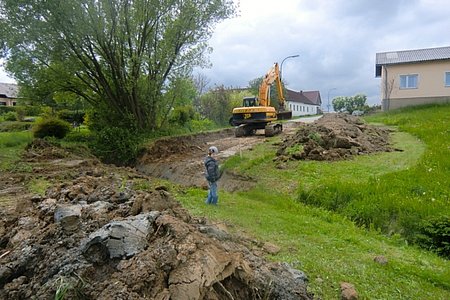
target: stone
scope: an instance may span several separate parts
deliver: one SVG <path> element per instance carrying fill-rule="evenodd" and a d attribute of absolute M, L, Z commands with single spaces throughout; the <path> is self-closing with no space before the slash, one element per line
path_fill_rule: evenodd
<path fill-rule="evenodd" d="M 374 259 L 375 262 L 381 265 L 386 265 L 388 263 L 388 259 L 382 255 L 377 255 L 379 256 L 375 256 Z"/>
<path fill-rule="evenodd" d="M 65 231 L 73 231 L 77 229 L 80 221 L 82 206 L 80 205 L 71 205 L 66 204 L 62 205 L 57 205 L 54 215 L 55 222 L 59 223 Z"/>
<path fill-rule="evenodd" d="M 341 295 L 341 299 L 344 300 L 357 300 L 358 298 L 358 294 L 356 290 L 352 284 L 346 282 L 342 282 L 340 283 Z"/>
<path fill-rule="evenodd" d="M 271 243 L 265 243 L 263 246 L 263 250 L 268 253 L 272 255 L 274 255 L 278 254 L 281 250 L 281 248 L 276 245 L 275 245 Z"/>
<path fill-rule="evenodd" d="M 89 262 L 100 264 L 105 263 L 108 258 L 129 258 L 143 251 L 148 245 L 148 235 L 153 233 L 153 224 L 160 214 L 157 210 L 148 213 L 136 215 L 120 221 L 112 221 L 90 235 L 82 244 L 82 253 Z"/>

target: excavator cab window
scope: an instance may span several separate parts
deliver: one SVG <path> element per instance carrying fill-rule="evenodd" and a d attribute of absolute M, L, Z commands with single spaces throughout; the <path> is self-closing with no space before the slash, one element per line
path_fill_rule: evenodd
<path fill-rule="evenodd" d="M 254 97 L 245 97 L 243 100 L 243 106 L 246 107 L 250 107 L 257 106 L 257 99 Z"/>

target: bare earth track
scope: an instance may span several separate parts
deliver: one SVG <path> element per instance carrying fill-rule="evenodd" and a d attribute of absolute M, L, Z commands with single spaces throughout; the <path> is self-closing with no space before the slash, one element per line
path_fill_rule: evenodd
<path fill-rule="evenodd" d="M 167 187 L 155 185 L 152 179 L 132 169 L 103 165 L 94 158 L 74 154 L 41 140 L 35 140 L 27 149 L 22 160 L 32 172 L 1 173 L 2 190 L 1 199 L 10 205 L 1 205 L 0 218 L 0 299 L 52 299 L 58 293 L 68 299 L 313 299 L 306 291 L 306 275 L 284 263 L 270 263 L 261 256 L 274 248 L 246 238 L 230 235 L 225 224 L 212 224 L 208 220 L 195 218 L 189 215 L 172 196 Z M 29 194 L 25 187 L 34 179 L 50 181 L 51 185 L 44 196 Z"/>
<path fill-rule="evenodd" d="M 141 155 L 136 169 L 114 167 L 102 164 L 95 159 L 84 154 L 76 154 L 41 140 L 36 140 L 28 146 L 20 163 L 25 164 L 31 171 L 3 172 L 0 177 L 0 299 L 53 299 L 56 292 L 65 293 L 65 299 L 313 299 L 306 289 L 307 279 L 303 273 L 283 263 L 270 263 L 262 257 L 268 251 L 276 254 L 276 246 L 263 244 L 247 238 L 228 234 L 225 224 L 213 224 L 207 220 L 193 217 L 181 207 L 166 186 L 157 185 L 152 177 L 166 178 L 182 185 L 204 186 L 203 159 L 209 145 L 215 145 L 220 149 L 219 160 L 248 149 L 267 140 L 263 135 L 236 139 L 231 129 L 222 131 L 160 140 Z M 349 154 L 358 155 L 368 151 L 357 148 L 361 142 L 354 139 L 371 131 L 347 118 L 342 127 L 359 126 L 355 129 L 333 133 L 313 125 L 304 126 L 294 122 L 286 124 L 279 150 L 281 159 L 314 159 L 300 154 L 290 157 L 284 152 L 297 143 L 309 143 L 299 132 L 311 127 L 308 135 L 321 147 L 316 150 L 321 158 L 333 149 L 319 143 L 328 136 L 341 136 L 350 131 L 355 137 L 344 137 L 351 145 Z M 221 186 L 231 191 L 242 188 L 242 178 L 235 174 L 225 174 Z M 35 180 L 48 181 L 52 185 L 43 196 L 31 194 L 27 186 Z M 388 142 L 377 137 L 388 136 L 378 132 L 369 134 L 386 146 Z M 251 186 L 252 179 L 246 178 L 246 182 Z M 390 150 L 377 146 L 378 151 Z M 320 122 L 329 123 L 324 117 Z"/>

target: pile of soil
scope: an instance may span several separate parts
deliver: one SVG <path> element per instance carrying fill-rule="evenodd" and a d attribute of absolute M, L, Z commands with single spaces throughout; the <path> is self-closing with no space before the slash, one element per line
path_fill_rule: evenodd
<path fill-rule="evenodd" d="M 367 154 L 377 152 L 392 151 L 389 141 L 390 130 L 365 124 L 360 118 L 351 115 L 338 113 L 340 114 L 327 114 L 313 123 L 304 125 L 293 135 L 286 137 L 280 144 L 277 151 L 277 160 L 284 161 L 289 159 L 304 160 L 334 161 L 337 160 L 348 159 L 356 155 Z"/>
<path fill-rule="evenodd" d="M 230 234 L 225 226 L 192 216 L 179 205 L 168 187 L 156 185 L 152 179 L 129 168 L 119 168 L 103 165 L 93 159 L 69 155 L 71 160 L 59 158 L 68 151 L 37 141 L 25 154 L 32 169 L 39 171 L 33 175 L 44 177 L 53 184 L 44 195 L 23 195 L 13 210 L 0 210 L 0 299 L 45 299 L 54 298 L 56 293 L 68 299 L 312 299 L 306 290 L 306 278 L 303 273 L 284 263 L 270 263 L 260 256 L 271 247 L 247 238 Z"/>
<path fill-rule="evenodd" d="M 203 133 L 187 136 L 170 137 L 157 140 L 155 143 L 143 151 L 138 158 L 136 165 L 136 169 L 140 172 L 153 177 L 163 178 L 184 186 L 191 186 L 207 188 L 207 183 L 204 176 L 204 160 L 207 155 L 208 148 L 214 145 L 219 149 L 219 153 L 216 157 L 220 163 L 225 159 L 242 151 L 251 150 L 253 146 L 266 140 L 264 133 L 258 135 L 242 138 L 236 138 L 234 134 L 234 129 L 230 128 L 214 132 Z M 246 178 L 230 172 L 226 171 L 221 179 L 219 183 L 220 188 L 232 192 L 239 190 L 251 189 L 256 183 L 250 178 Z"/>

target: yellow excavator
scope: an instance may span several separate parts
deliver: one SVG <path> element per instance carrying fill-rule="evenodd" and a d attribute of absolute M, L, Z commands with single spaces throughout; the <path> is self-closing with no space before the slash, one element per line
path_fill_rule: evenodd
<path fill-rule="evenodd" d="M 280 119 L 292 119 L 292 111 L 287 111 L 285 108 L 285 100 L 281 83 L 280 72 L 278 63 L 275 63 L 265 75 L 259 88 L 259 97 L 245 97 L 243 100 L 243 107 L 238 107 L 233 109 L 230 124 L 235 127 L 235 136 L 238 137 L 247 136 L 255 134 L 257 129 L 264 129 L 265 133 L 265 136 L 270 137 L 282 132 L 282 124 L 275 122 Z M 279 97 L 279 107 L 278 111 L 271 105 L 270 96 L 270 87 L 275 81 Z"/>

